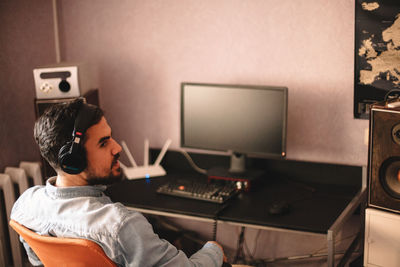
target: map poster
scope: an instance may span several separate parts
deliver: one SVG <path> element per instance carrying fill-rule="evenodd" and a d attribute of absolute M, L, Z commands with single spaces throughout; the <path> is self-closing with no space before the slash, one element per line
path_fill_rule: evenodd
<path fill-rule="evenodd" d="M 384 100 L 386 94 L 391 90 L 395 89 L 400 90 L 400 0 L 387 0 L 365 1 L 355 0 L 355 64 L 354 87 L 354 118 L 368 119 L 370 105 L 375 102 Z"/>

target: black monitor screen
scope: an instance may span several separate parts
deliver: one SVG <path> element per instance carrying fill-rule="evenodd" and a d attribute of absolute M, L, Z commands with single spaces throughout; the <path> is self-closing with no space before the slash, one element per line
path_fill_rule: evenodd
<path fill-rule="evenodd" d="M 259 154 L 274 157 L 285 157 L 286 151 L 287 92 L 287 87 L 253 86 L 210 84 L 189 83 L 183 83 L 181 90 L 181 147 L 223 151 L 229 151 L 246 154 Z"/>

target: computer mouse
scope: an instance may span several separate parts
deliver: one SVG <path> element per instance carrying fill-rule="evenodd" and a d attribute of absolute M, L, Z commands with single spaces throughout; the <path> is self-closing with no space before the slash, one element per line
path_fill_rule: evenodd
<path fill-rule="evenodd" d="M 285 214 L 290 210 L 290 206 L 288 202 L 283 200 L 279 201 L 275 201 L 268 209 L 268 213 L 272 215 L 280 215 Z"/>

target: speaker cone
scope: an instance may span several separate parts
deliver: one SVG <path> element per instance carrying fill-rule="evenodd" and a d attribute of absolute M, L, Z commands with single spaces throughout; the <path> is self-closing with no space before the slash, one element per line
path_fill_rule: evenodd
<path fill-rule="evenodd" d="M 399 145 L 400 145 L 400 124 L 398 124 L 394 126 L 392 130 L 392 138 L 395 143 Z"/>
<path fill-rule="evenodd" d="M 393 157 L 395 158 L 390 158 L 385 161 L 382 165 L 380 171 L 380 181 L 382 185 L 384 190 L 391 196 L 396 199 L 400 199 L 400 158 L 398 157 Z"/>

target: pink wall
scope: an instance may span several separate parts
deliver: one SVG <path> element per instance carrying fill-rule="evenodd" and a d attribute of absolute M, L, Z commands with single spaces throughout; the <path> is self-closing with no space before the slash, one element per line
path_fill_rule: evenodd
<path fill-rule="evenodd" d="M 159 148 L 168 137 L 173 138 L 172 148 L 179 148 L 179 86 L 182 81 L 270 85 L 283 85 L 289 87 L 289 109 L 287 154 L 289 159 L 363 165 L 367 164 L 367 147 L 364 143 L 364 133 L 369 121 L 353 119 L 354 0 L 310 0 L 304 1 L 282 0 L 168 0 L 123 0 L 119 1 L 97 0 L 58 0 L 62 59 L 69 61 L 87 61 L 97 66 L 100 74 L 100 99 L 116 138 L 127 141 L 138 161 L 142 156 L 143 139 L 148 136 L 152 145 Z M 21 160 L 40 160 L 32 135 L 34 116 L 34 95 L 32 69 L 40 65 L 55 62 L 51 0 L 2 0 L 0 4 L 0 149 L 0 172 L 7 166 L 17 165 Z M 287 254 L 309 253 L 311 244 L 318 247 L 326 243 L 324 236 L 318 241 L 264 231 L 250 230 L 250 234 L 260 235 L 258 257 L 268 253 L 277 258 L 283 248 Z M 237 243 L 230 226 L 218 227 L 224 238 L 222 242 L 229 252 Z M 193 228 L 209 234 L 208 227 L 195 222 Z M 185 221 L 185 227 L 191 227 L 190 222 Z M 300 248 L 297 244 L 307 244 Z"/>
<path fill-rule="evenodd" d="M 6 166 L 17 166 L 21 160 L 36 161 L 40 160 L 38 148 L 33 139 L 33 125 L 35 120 L 34 101 L 35 93 L 32 69 L 55 60 L 53 28 L 52 19 L 52 6 L 50 0 L 37 0 L 33 1 L 15 0 L 1 0 L 0 5 L 0 126 L 0 172 L 3 172 Z"/>
<path fill-rule="evenodd" d="M 287 155 L 288 159 L 362 165 L 367 163 L 367 147 L 364 143 L 364 134 L 369 122 L 353 119 L 354 1 L 307 0 L 299 4 L 289 0 L 256 0 L 252 1 L 228 0 L 214 1 L 210 0 L 128 1 L 111 2 L 106 0 L 68 1 L 58 0 L 62 59 L 69 61 L 86 61 L 97 66 L 100 74 L 101 105 L 105 108 L 116 138 L 127 142 L 139 162 L 142 157 L 143 139 L 149 137 L 151 146 L 160 147 L 167 138 L 173 138 L 172 148 L 179 148 L 179 91 L 181 81 L 271 85 L 282 85 L 289 87 L 289 105 Z M 39 160 L 38 152 L 32 137 L 34 92 L 32 70 L 36 66 L 55 62 L 51 0 L 34 1 L 3 1 L 0 5 L 1 29 L 0 42 L 0 78 L 1 82 L 0 145 L 6 152 L 0 156 L 0 167 L 17 164 L 21 160 Z"/>
<path fill-rule="evenodd" d="M 115 2 L 106 0 L 86 1 L 60 0 L 60 13 L 62 58 L 67 61 L 86 61 L 96 65 L 100 71 L 101 103 L 113 128 L 115 138 L 126 140 L 136 158 L 141 159 L 144 138 L 149 137 L 151 146 L 160 147 L 167 138 L 173 138 L 172 148 L 178 148 L 180 140 L 179 129 L 179 94 L 181 81 L 270 85 L 282 85 L 289 87 L 289 107 L 287 149 L 287 157 L 291 159 L 361 165 L 367 163 L 367 147 L 364 143 L 364 132 L 368 125 L 367 121 L 353 119 L 354 1 L 343 0 L 333 1 L 323 0 L 293 1 L 289 0 L 249 1 L 232 0 L 216 1 L 212 0 L 124 1 Z"/>

